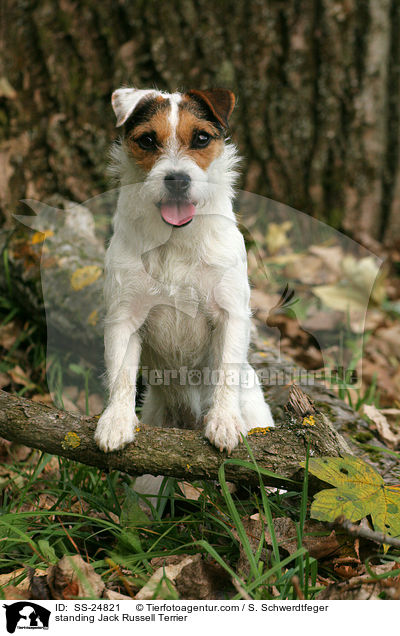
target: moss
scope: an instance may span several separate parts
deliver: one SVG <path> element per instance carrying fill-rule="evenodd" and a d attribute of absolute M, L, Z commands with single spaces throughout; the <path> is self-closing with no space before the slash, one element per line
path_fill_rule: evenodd
<path fill-rule="evenodd" d="M 373 438 L 373 434 L 369 431 L 364 431 L 357 433 L 355 436 L 355 438 L 358 442 L 363 443 L 368 441 L 372 439 Z"/>

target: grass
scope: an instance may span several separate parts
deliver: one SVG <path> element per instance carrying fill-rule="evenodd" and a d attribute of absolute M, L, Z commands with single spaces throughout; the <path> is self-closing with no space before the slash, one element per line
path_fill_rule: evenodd
<path fill-rule="evenodd" d="M 317 564 L 301 545 L 301 531 L 298 551 L 282 559 L 274 531 L 272 517 L 293 515 L 300 528 L 306 514 L 307 500 L 305 493 L 274 493 L 266 496 L 264 488 L 254 492 L 244 490 L 240 496 L 231 495 L 225 479 L 225 464 L 221 466 L 219 478 L 220 486 L 209 482 L 196 482 L 201 493 L 198 501 L 182 499 L 179 484 L 173 479 L 165 480 L 152 519 L 139 507 L 139 497 L 133 490 L 133 479 L 117 472 L 107 475 L 93 468 L 35 451 L 29 461 L 19 462 L 12 469 L 12 474 L 2 490 L 2 513 L 0 517 L 0 535 L 3 548 L 0 557 L 0 574 L 21 568 L 46 569 L 65 555 L 81 554 L 109 584 L 110 576 L 115 587 L 128 587 L 133 595 L 145 583 L 153 572 L 152 558 L 200 553 L 214 559 L 237 583 L 242 592 L 235 592 L 229 583 L 226 590 L 227 597 L 242 598 L 242 594 L 257 599 L 273 598 L 270 586 L 279 591 L 279 598 L 297 598 L 291 578 L 297 575 L 305 598 L 314 598 L 319 589 L 316 584 Z M 257 547 L 252 546 L 242 518 L 257 511 L 268 527 L 272 541 L 272 550 L 266 550 L 264 534 L 260 535 Z M 120 569 L 124 569 L 124 584 L 114 578 Z M 240 555 L 244 564 L 243 571 L 237 571 L 237 565 Z M 249 469 L 262 473 L 256 464 L 249 463 Z"/>

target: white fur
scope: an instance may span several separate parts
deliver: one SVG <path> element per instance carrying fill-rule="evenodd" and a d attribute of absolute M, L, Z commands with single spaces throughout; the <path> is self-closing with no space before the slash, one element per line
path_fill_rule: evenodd
<path fill-rule="evenodd" d="M 177 147 L 174 131 L 178 121 L 179 94 L 163 95 L 171 99 L 170 121 L 172 125 L 171 143 L 167 144 L 162 156 L 147 175 L 142 174 L 120 144 L 113 149 L 114 174 L 118 174 L 121 187 L 114 223 L 114 232 L 106 257 L 105 297 L 107 312 L 105 327 L 105 355 L 110 400 L 100 419 L 94 437 L 104 451 L 116 450 L 133 440 L 138 420 L 135 414 L 135 390 L 139 363 L 161 370 L 216 369 L 226 373 L 224 381 L 216 385 L 149 386 L 140 418 L 147 424 L 157 426 L 174 425 L 204 428 L 205 436 L 221 450 L 231 452 L 251 428 L 273 426 L 273 420 L 254 372 L 247 362 L 250 329 L 249 288 L 244 240 L 238 228 L 232 206 L 233 188 L 238 160 L 234 145 L 225 142 L 223 153 L 204 171 Z M 172 228 L 163 221 L 156 203 L 166 197 L 164 176 L 174 170 L 187 173 L 191 178 L 190 199 L 196 202 L 196 213 L 191 223 L 184 227 Z M 114 105 L 119 123 L 131 114 L 135 95 L 117 92 L 119 105 Z M 248 388 L 244 382 L 230 384 L 226 379 L 231 370 L 246 372 L 254 381 Z"/>

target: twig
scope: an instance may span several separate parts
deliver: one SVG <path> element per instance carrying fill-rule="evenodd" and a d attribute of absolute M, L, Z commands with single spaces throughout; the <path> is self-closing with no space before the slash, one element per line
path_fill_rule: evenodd
<path fill-rule="evenodd" d="M 383 533 L 374 531 L 369 528 L 354 524 L 343 516 L 340 516 L 334 520 L 334 525 L 344 530 L 348 534 L 352 536 L 359 537 L 370 540 L 379 544 L 383 544 L 390 545 L 394 547 L 400 548 L 400 539 L 389 536 Z"/>
<path fill-rule="evenodd" d="M 294 575 L 291 579 L 292 584 L 296 593 L 298 599 L 300 600 L 304 600 L 305 598 L 302 590 L 300 586 L 300 582 L 298 576 Z"/>
<path fill-rule="evenodd" d="M 235 588 L 241 595 L 243 599 L 248 600 L 253 600 L 252 598 L 244 589 L 236 579 L 232 577 L 232 582 Z"/>

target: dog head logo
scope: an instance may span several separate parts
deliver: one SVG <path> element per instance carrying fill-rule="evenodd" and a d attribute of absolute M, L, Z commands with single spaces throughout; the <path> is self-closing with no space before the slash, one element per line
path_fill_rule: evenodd
<path fill-rule="evenodd" d="M 8 633 L 13 634 L 16 629 L 48 629 L 50 616 L 51 612 L 36 603 L 22 601 L 3 606 L 6 612 L 6 628 Z"/>

